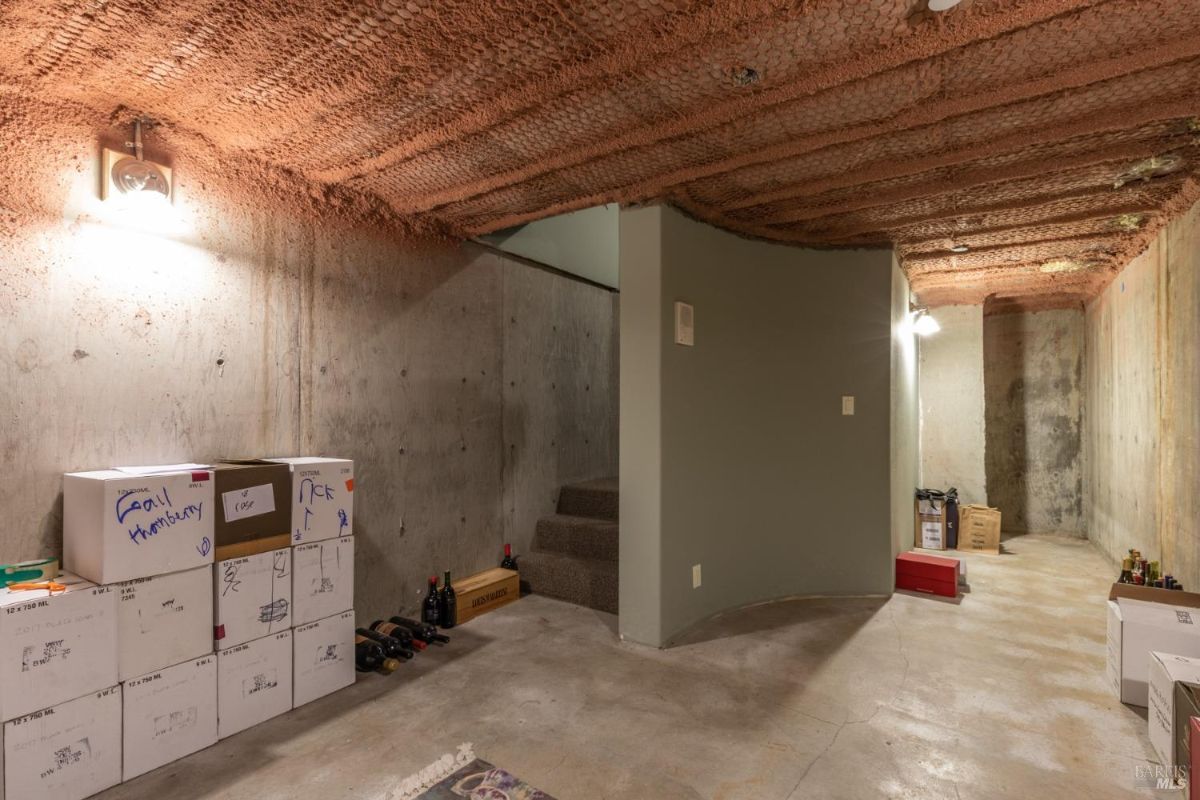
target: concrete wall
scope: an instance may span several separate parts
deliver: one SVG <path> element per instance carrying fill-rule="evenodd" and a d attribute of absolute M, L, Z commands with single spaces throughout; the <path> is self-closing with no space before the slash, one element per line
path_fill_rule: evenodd
<path fill-rule="evenodd" d="M 920 380 L 917 337 L 911 329 L 909 309 L 912 297 L 909 284 L 897 261 L 893 258 L 891 310 L 891 400 L 890 441 L 891 511 L 893 556 L 910 549 L 914 540 L 913 493 L 920 480 L 921 467 L 920 414 Z"/>
<path fill-rule="evenodd" d="M 55 181 L 43 182 L 46 205 L 63 211 L 26 224 L 0 248 L 0 458 L 7 476 L 0 489 L 7 524 L 0 531 L 0 561 L 61 552 L 61 472 L 120 464 L 207 460 L 229 455 L 332 454 L 356 460 L 357 603 L 360 620 L 416 605 L 426 577 L 435 570 L 474 571 L 497 562 L 504 539 L 525 550 L 537 516 L 551 512 L 559 483 L 613 473 L 616 467 L 615 294 L 528 266 L 473 245 L 449 250 L 399 242 L 364 229 L 334 229 L 263 207 L 247 211 L 203 189 L 208 177 L 181 152 L 174 163 L 180 182 L 171 221 L 145 232 L 142 218 L 117 215 L 96 198 L 97 143 L 84 133 L 54 142 L 67 167 Z"/>
<path fill-rule="evenodd" d="M 985 504 L 988 498 L 985 465 L 983 307 L 979 306 L 948 306 L 935 309 L 931 312 L 942 329 L 936 334 L 920 338 L 920 420 L 921 486 L 938 489 L 958 488 L 961 502 Z"/>
<path fill-rule="evenodd" d="M 1085 345 L 1083 313 L 1079 310 L 1059 310 L 1042 312 L 985 315 L 983 327 L 985 375 L 987 495 L 989 504 L 1002 510 L 1004 530 L 1017 533 L 1050 532 L 1084 536 L 1082 426 L 1083 422 Z"/>
<path fill-rule="evenodd" d="M 1090 538 L 1115 561 L 1134 547 L 1193 590 L 1200 588 L 1200 500 L 1195 489 L 1200 478 L 1200 314 L 1200 206 L 1169 224 L 1145 253 L 1133 261 L 1087 310 L 1086 517 Z"/>
<path fill-rule="evenodd" d="M 622 357 L 622 420 L 639 420 L 639 431 L 623 430 L 621 453 L 622 510 L 642 508 L 634 531 L 622 519 L 622 595 L 653 596 L 653 587 L 633 587 L 628 572 L 641 552 L 659 553 L 659 627 L 621 622 L 623 635 L 657 645 L 718 611 L 766 599 L 799 594 L 885 594 L 892 589 L 891 399 L 893 276 L 890 251 L 819 252 L 749 241 L 691 220 L 673 210 L 641 209 L 622 212 L 631 220 L 622 226 L 622 350 L 646 347 L 660 351 L 658 387 L 654 388 L 654 356 Z M 695 305 L 695 347 L 673 345 L 673 303 L 678 300 Z M 633 477 L 658 465 L 659 505 L 651 498 L 656 480 L 644 484 Z M 857 397 L 856 415 L 841 415 L 842 395 Z M 702 565 L 703 586 L 692 588 L 695 564 Z M 624 241 L 628 229 L 639 230 L 639 242 Z M 660 517 L 655 545 L 654 512 Z M 654 581 L 643 566 L 640 579 Z"/>

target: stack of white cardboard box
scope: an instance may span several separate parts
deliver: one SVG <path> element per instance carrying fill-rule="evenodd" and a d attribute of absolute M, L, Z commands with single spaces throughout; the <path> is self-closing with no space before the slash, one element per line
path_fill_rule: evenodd
<path fill-rule="evenodd" d="M 1121 702 L 1148 708 L 1148 728 L 1150 741 L 1160 760 L 1161 768 L 1149 776 L 1156 781 L 1178 782 L 1186 775 L 1189 749 L 1200 747 L 1200 743 L 1191 742 L 1188 734 L 1190 713 L 1185 705 L 1200 695 L 1200 594 L 1125 584 L 1114 584 L 1110 592 L 1108 606 L 1107 669 L 1110 686 Z"/>
<path fill-rule="evenodd" d="M 68 800 L 85 797 L 207 747 L 215 742 L 354 682 L 352 462 L 338 459 L 305 458 L 220 464 L 122 468 L 64 476 L 64 592 L 0 590 L 0 716 L 3 720 L 0 800 L 39 796 Z"/>

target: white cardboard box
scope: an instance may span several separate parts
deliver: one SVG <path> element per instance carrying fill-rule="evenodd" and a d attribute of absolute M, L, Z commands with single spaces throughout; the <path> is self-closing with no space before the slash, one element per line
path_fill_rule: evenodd
<path fill-rule="evenodd" d="M 294 676 L 293 705 L 297 707 L 351 685 L 355 682 L 355 621 L 353 611 L 345 611 L 340 614 L 298 627 L 293 632 L 294 649 L 293 672 Z"/>
<path fill-rule="evenodd" d="M 68 586 L 67 591 L 52 595 L 46 590 L 14 592 L 0 587 L 0 719 L 7 720 L 26 715 L 111 686 L 118 682 L 117 611 L 117 594 L 112 587 L 99 587 L 74 575 L 65 573 L 55 580 Z"/>
<path fill-rule="evenodd" d="M 297 626 L 316 621 L 353 608 L 354 592 L 354 537 L 343 537 L 335 539 L 299 545 L 293 548 L 292 562 L 293 576 L 293 625 Z"/>
<path fill-rule="evenodd" d="M 186 570 L 212 563 L 214 498 L 212 472 L 203 468 L 153 473 L 153 468 L 120 468 L 109 470 L 68 474 L 64 476 L 64 567 L 96 583 L 108 584 Z"/>
<path fill-rule="evenodd" d="M 214 633 L 217 649 L 226 649 L 289 628 L 292 623 L 292 548 L 287 547 L 242 558 L 231 559 L 217 563 L 214 577 L 215 585 L 213 591 L 215 604 Z"/>
<path fill-rule="evenodd" d="M 1164 767 L 1171 768 L 1188 765 L 1175 763 L 1175 682 L 1200 683 L 1200 659 L 1152 651 L 1148 669 L 1149 691 L 1148 726 L 1151 743 Z"/>
<path fill-rule="evenodd" d="M 121 782 L 121 687 L 113 686 L 3 723 L 3 739 L 4 795 L 10 800 L 41 798 L 56 800 L 81 800 Z"/>
<path fill-rule="evenodd" d="M 1108 603 L 1107 639 L 1107 676 L 1112 689 L 1123 703 L 1145 707 L 1149 704 L 1148 672 L 1151 651 L 1163 651 L 1191 657 L 1200 657 L 1200 609 L 1173 603 L 1187 603 L 1195 596 L 1187 593 L 1141 587 L 1113 588 Z"/>
<path fill-rule="evenodd" d="M 292 668 L 292 632 L 287 630 L 218 652 L 217 656 L 218 672 L 218 737 L 223 739 L 286 712 L 292 708 L 293 691 Z"/>
<path fill-rule="evenodd" d="M 292 544 L 298 544 L 352 535 L 354 478 L 353 461 L 346 459 L 313 457 L 267 459 L 271 461 L 289 464 L 292 469 Z"/>
<path fill-rule="evenodd" d="M 213 652 L 212 632 L 213 628 L 212 567 L 206 566 L 187 571 L 126 582 L 118 585 L 119 677 L 124 681 Z"/>
<path fill-rule="evenodd" d="M 162 669 L 126 682 L 123 688 L 123 780 L 126 781 L 217 743 L 217 674 L 216 655 L 209 655 Z"/>

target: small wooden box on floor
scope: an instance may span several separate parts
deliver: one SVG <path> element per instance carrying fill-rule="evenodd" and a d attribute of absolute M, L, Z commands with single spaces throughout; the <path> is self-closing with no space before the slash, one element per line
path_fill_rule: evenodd
<path fill-rule="evenodd" d="M 456 624 L 461 624 L 469 620 L 519 599 L 519 572 L 502 568 L 492 568 L 453 583 L 457 601 L 457 613 Z"/>
<path fill-rule="evenodd" d="M 896 589 L 914 591 L 954 598 L 958 593 L 958 584 L 959 564 L 957 559 L 911 552 L 898 555 L 896 562 Z"/>

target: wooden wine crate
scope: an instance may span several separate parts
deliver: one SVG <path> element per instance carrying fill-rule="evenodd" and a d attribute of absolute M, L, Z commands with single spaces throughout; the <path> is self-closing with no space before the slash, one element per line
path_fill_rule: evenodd
<path fill-rule="evenodd" d="M 457 602 L 457 613 L 456 624 L 461 624 L 483 614 L 513 602 L 519 599 L 519 577 L 516 571 L 496 567 L 486 570 L 453 583 Z"/>

